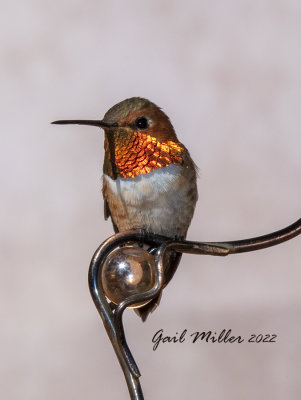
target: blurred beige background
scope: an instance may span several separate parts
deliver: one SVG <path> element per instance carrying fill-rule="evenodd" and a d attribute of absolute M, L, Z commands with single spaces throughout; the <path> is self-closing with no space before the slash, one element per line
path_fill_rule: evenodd
<path fill-rule="evenodd" d="M 116 102 L 132 96 L 146 97 L 161 106 L 170 117 L 180 138 L 188 148 L 199 168 L 199 200 L 188 238 L 192 240 L 233 240 L 269 233 L 290 224 L 301 217 L 301 141 L 300 128 L 301 72 L 300 39 L 301 4 L 299 0 L 225 1 L 102 1 L 27 1 L 1 2 L 1 43 L 1 170 L 0 383 L 0 397 L 7 400 L 66 399 L 128 399 L 127 388 L 117 361 L 90 296 L 87 284 L 87 270 L 93 252 L 102 241 L 113 233 L 110 222 L 104 222 L 100 180 L 103 158 L 103 135 L 95 128 L 72 126 L 51 126 L 49 121 L 66 118 L 99 118 Z M 301 337 L 301 276 L 300 259 L 301 237 L 276 247 L 252 253 L 219 258 L 185 255 L 174 279 L 165 291 L 160 306 L 144 325 L 131 310 L 125 313 L 125 326 L 129 344 L 142 373 L 141 381 L 146 399 L 200 399 L 205 400 L 300 399 Z M 153 351 L 151 339 L 160 327 L 169 336 L 186 328 L 190 334 L 196 331 L 232 329 L 234 335 L 277 334 L 277 343 L 267 344 L 166 344 Z"/>

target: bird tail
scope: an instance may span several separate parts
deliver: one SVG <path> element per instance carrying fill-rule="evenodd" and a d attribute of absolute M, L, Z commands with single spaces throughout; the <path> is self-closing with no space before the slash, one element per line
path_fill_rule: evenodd
<path fill-rule="evenodd" d="M 182 254 L 171 251 L 166 254 L 164 262 L 164 279 L 163 288 L 165 288 L 170 281 L 174 275 L 180 262 Z M 157 296 L 148 303 L 141 307 L 133 309 L 140 318 L 141 318 L 143 322 L 147 319 L 148 315 L 156 309 L 160 303 L 162 295 L 162 290 Z"/>

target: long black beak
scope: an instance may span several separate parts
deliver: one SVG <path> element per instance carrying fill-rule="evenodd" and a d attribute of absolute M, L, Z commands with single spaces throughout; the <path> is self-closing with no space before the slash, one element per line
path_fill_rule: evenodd
<path fill-rule="evenodd" d="M 59 124 L 63 125 L 68 124 L 74 124 L 85 125 L 96 126 L 102 128 L 107 128 L 118 127 L 118 123 L 107 123 L 101 120 L 57 120 L 59 121 L 54 121 L 50 123 L 53 124 Z"/>

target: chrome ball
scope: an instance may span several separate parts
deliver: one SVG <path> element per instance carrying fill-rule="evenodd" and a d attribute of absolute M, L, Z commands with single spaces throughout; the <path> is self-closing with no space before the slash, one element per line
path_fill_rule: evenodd
<path fill-rule="evenodd" d="M 150 290 L 155 285 L 155 260 L 153 255 L 152 255 L 142 248 L 138 247 L 123 247 L 115 250 L 109 254 L 104 263 L 100 278 L 100 283 L 107 298 L 116 305 L 130 296 L 136 294 L 144 293 Z M 132 305 L 131 308 L 138 308 L 149 302 L 148 301 Z"/>

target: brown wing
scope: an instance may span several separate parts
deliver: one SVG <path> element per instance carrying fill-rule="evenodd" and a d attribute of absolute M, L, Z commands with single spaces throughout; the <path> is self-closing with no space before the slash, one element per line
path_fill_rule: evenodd
<path fill-rule="evenodd" d="M 111 215 L 111 214 L 107 200 L 105 198 L 104 196 L 104 217 L 106 221 Z"/>
<path fill-rule="evenodd" d="M 106 196 L 106 186 L 104 178 L 103 181 L 103 189 L 102 189 L 104 201 L 104 217 L 106 221 L 110 216 L 111 218 L 111 219 L 113 227 L 115 233 L 118 233 L 119 231 L 116 225 L 113 220 L 111 212 L 109 206 Z"/>

